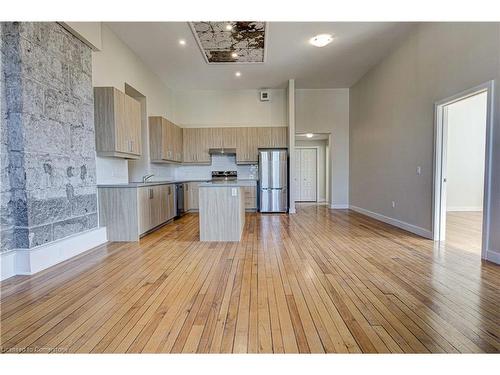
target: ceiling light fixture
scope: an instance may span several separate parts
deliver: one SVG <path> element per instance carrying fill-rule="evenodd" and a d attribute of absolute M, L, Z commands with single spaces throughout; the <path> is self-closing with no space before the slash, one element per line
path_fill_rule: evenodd
<path fill-rule="evenodd" d="M 240 77 L 241 76 L 241 72 L 237 71 L 235 74 L 236 77 Z"/>
<path fill-rule="evenodd" d="M 179 44 L 183 46 L 186 45 L 186 41 L 184 39 L 180 39 L 179 42 Z"/>
<path fill-rule="evenodd" d="M 327 45 L 333 41 L 333 36 L 329 34 L 320 34 L 315 36 L 309 40 L 309 43 L 317 47 L 323 47 Z"/>
<path fill-rule="evenodd" d="M 239 55 L 235 52 L 231 53 L 231 55 L 232 58 L 237 58 L 238 56 Z"/>
<path fill-rule="evenodd" d="M 314 136 L 313 133 L 307 133 L 306 136 L 308 138 L 312 138 Z"/>
<path fill-rule="evenodd" d="M 234 27 L 230 24 L 227 24 L 225 28 L 226 28 L 227 31 L 231 31 L 233 28 Z"/>

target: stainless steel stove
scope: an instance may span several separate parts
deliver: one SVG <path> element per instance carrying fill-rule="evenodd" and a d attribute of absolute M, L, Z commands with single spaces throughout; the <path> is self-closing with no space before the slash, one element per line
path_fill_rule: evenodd
<path fill-rule="evenodd" d="M 232 181 L 237 180 L 237 171 L 212 171 L 212 181 Z"/>

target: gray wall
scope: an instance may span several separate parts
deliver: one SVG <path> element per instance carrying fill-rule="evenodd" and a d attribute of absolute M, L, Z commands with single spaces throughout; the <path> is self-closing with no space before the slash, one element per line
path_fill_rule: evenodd
<path fill-rule="evenodd" d="M 432 231 L 433 162 L 434 130 L 434 107 L 435 102 L 492 79 L 496 80 L 493 169 L 494 173 L 492 189 L 490 251 L 500 252 L 500 130 L 499 126 L 500 28 L 498 23 L 430 23 L 418 25 L 406 40 L 379 64 L 368 72 L 350 91 L 350 204 L 420 227 Z M 416 175 L 416 166 L 422 166 L 422 175 Z M 391 200 L 396 201 L 396 208 L 391 207 Z"/>
<path fill-rule="evenodd" d="M 56 23 L 6 23 L 1 28 L 2 51 L 1 80 L 2 84 L 1 163 L 1 251 L 17 248 L 30 248 L 97 227 L 95 154 L 91 54 L 90 49 Z"/>

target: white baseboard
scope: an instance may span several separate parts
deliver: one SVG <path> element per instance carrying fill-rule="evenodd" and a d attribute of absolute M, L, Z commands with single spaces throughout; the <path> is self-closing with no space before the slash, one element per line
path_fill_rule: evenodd
<path fill-rule="evenodd" d="M 500 252 L 493 251 L 489 250 L 491 251 L 486 251 L 486 257 L 485 259 L 491 262 L 498 264 L 500 264 Z"/>
<path fill-rule="evenodd" d="M 1 254 L 1 270 L 0 281 L 16 275 L 32 275 L 43 270 L 102 244 L 107 242 L 106 227 L 101 227 L 43 245 L 29 249 L 18 249 L 9 251 Z"/>
<path fill-rule="evenodd" d="M 373 212 L 356 206 L 351 205 L 348 207 L 352 210 L 375 219 L 397 227 L 418 235 L 429 239 L 433 239 L 432 233 L 431 231 L 408 223 Z"/>
<path fill-rule="evenodd" d="M 474 207 L 468 206 L 455 206 L 453 207 L 447 207 L 446 211 L 449 212 L 453 212 L 462 211 L 466 212 L 477 211 L 483 211 L 483 207 L 481 206 Z"/>
<path fill-rule="evenodd" d="M 331 204 L 330 207 L 332 209 L 348 209 L 349 207 L 349 205 L 347 204 Z"/>

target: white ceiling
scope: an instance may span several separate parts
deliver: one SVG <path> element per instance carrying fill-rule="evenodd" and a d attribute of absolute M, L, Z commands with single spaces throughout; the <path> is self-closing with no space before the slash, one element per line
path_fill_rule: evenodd
<path fill-rule="evenodd" d="M 118 22 L 106 24 L 164 81 L 167 86 L 177 89 L 248 89 L 285 87 L 289 78 L 296 78 L 296 88 L 344 88 L 352 86 L 358 79 L 380 60 L 407 34 L 414 24 L 408 23 L 308 22 L 269 22 L 267 31 L 266 62 L 262 64 L 245 64 L 211 65 L 206 63 L 190 28 L 188 22 Z M 321 49 L 308 44 L 310 37 L 321 33 L 334 34 L 335 38 L 331 44 Z M 185 46 L 178 45 L 179 38 L 187 41 Z M 241 77 L 235 77 L 235 71 L 241 71 Z"/>

